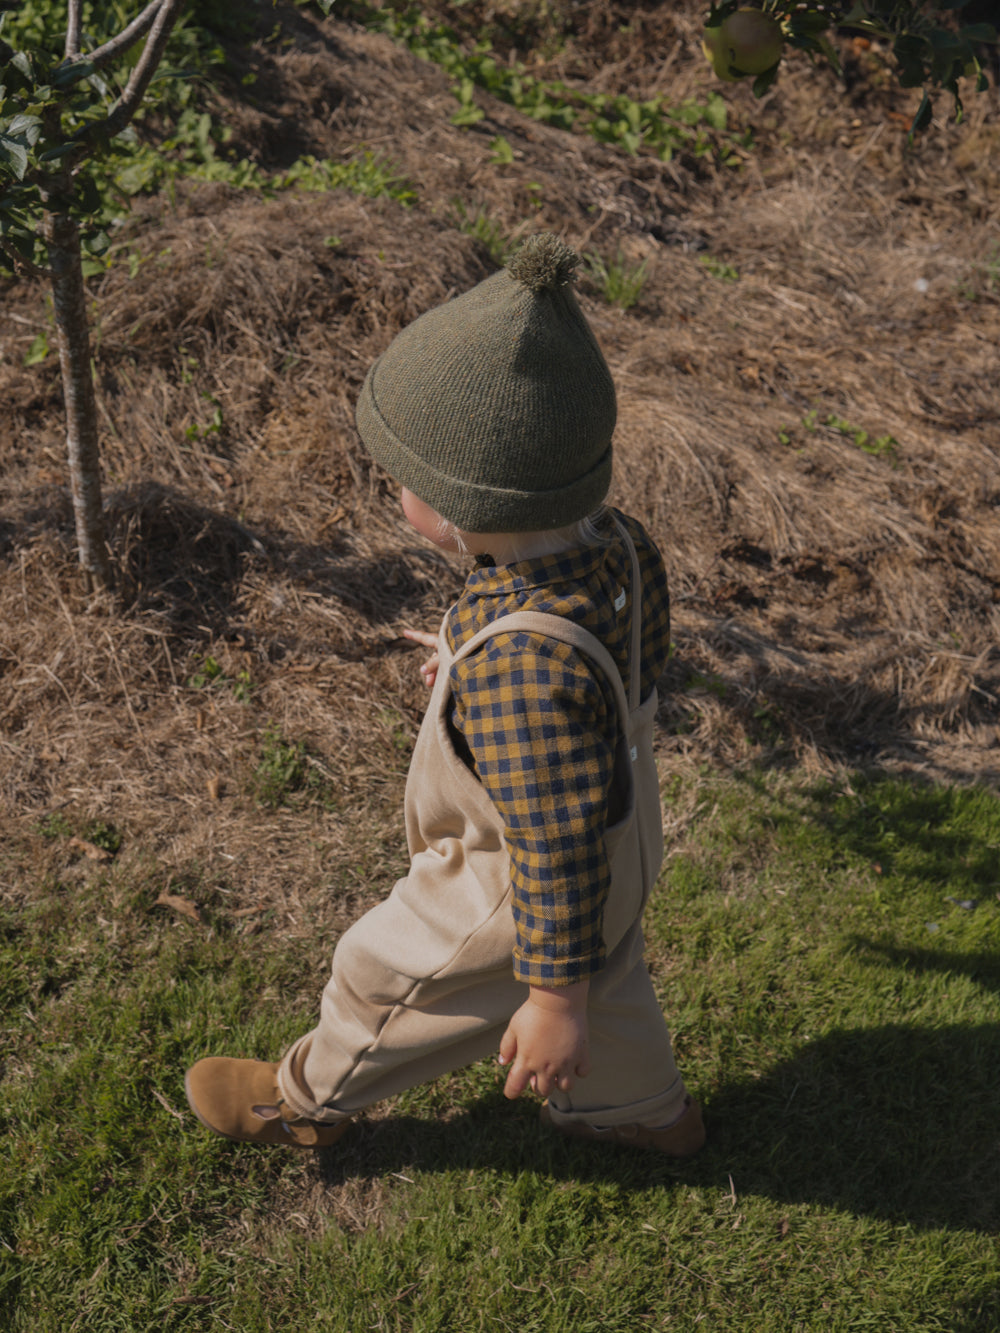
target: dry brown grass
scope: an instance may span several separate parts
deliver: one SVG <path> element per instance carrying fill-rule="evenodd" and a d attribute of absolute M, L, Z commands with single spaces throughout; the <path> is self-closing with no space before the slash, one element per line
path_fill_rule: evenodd
<path fill-rule="evenodd" d="M 884 88 L 858 61 L 849 95 L 799 61 L 763 106 L 731 89 L 734 116 L 755 122 L 761 147 L 741 174 L 628 158 L 533 123 L 498 103 L 472 132 L 451 127 L 447 77 L 334 17 L 321 29 L 295 16 L 296 45 L 280 56 L 261 47 L 239 57 L 261 68 L 267 111 L 228 108 L 237 133 L 277 159 L 290 145 L 280 126 L 295 121 L 294 149 L 338 157 L 362 144 L 391 154 L 419 193 L 414 209 L 340 195 L 260 199 L 215 187 L 183 191 L 174 211 L 157 201 L 133 222 L 133 246 L 145 259 L 133 280 L 120 265 L 95 290 L 108 505 L 122 586 L 117 601 L 86 600 L 77 585 L 66 496 L 55 366 L 21 364 L 44 315 L 41 293 L 23 285 L 6 292 L 0 365 L 0 793 L 19 837 L 52 811 L 113 822 L 127 833 L 123 854 L 165 876 L 201 866 L 233 912 L 267 906 L 304 939 L 345 919 L 380 893 L 401 867 L 398 809 L 406 752 L 424 701 L 402 627 L 433 626 L 462 581 L 460 567 L 420 545 L 399 518 L 388 481 L 369 462 L 353 432 L 353 402 L 367 366 L 403 324 L 489 272 L 489 257 L 456 227 L 452 198 L 486 210 L 510 234 L 551 226 L 579 247 L 649 261 L 641 304 L 626 315 L 583 295 L 620 387 L 614 502 L 643 517 L 663 547 L 673 578 L 677 651 L 665 681 L 660 747 L 664 763 L 794 760 L 810 769 L 872 761 L 965 782 L 1000 777 L 1000 489 L 997 290 L 962 294 L 1000 238 L 994 172 L 980 148 L 995 142 L 995 95 L 977 100 L 965 128 L 937 128 L 912 159 L 902 154 L 908 94 Z M 643 94 L 669 83 L 679 97 L 709 87 L 691 10 L 656 10 L 644 43 L 627 42 L 602 9 L 559 67 L 578 76 L 601 54 L 599 80 Z M 262 814 L 251 793 L 269 726 L 306 745 L 325 797 Z M 896 463 L 864 453 L 837 431 L 802 427 L 810 411 L 898 440 Z M 246 675 L 253 695 L 189 684 L 210 656 L 230 683 Z M 512 166 L 491 166 L 490 141 L 501 133 L 516 147 Z M 719 281 L 701 261 L 709 257 L 738 271 L 739 281 Z"/>

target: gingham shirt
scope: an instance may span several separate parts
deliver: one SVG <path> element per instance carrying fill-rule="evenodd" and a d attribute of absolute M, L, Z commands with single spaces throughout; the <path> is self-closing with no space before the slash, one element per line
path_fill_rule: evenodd
<path fill-rule="evenodd" d="M 602 918 L 611 877 L 604 841 L 618 730 L 614 692 L 585 655 L 568 644 L 530 632 L 499 633 L 451 669 L 452 729 L 456 747 L 476 773 L 504 821 L 513 890 L 516 943 L 513 959 L 515 977 L 530 984 L 567 985 L 591 976 L 603 966 Z M 529 610 L 567 617 L 593 633 L 608 648 L 627 686 L 632 605 L 630 560 L 626 545 L 608 515 L 607 541 L 515 564 L 474 569 L 447 619 L 446 637 L 453 652 L 482 627 L 513 611 Z M 669 601 L 665 568 L 657 548 L 637 520 L 619 515 L 635 543 L 642 574 L 642 630 L 641 697 L 646 698 L 665 666 L 669 645 Z"/>

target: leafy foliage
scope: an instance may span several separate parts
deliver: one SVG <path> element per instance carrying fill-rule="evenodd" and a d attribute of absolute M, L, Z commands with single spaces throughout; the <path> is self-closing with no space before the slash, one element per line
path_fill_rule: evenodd
<path fill-rule="evenodd" d="M 850 7 L 827 0 L 766 0 L 759 6 L 781 22 L 787 44 L 824 60 L 840 73 L 839 59 L 827 33 L 836 28 L 852 30 L 889 43 L 895 60 L 901 87 L 921 87 L 925 91 L 911 129 L 918 130 L 929 125 L 933 108 L 930 90 L 938 88 L 952 95 L 956 117 L 960 119 L 963 111 L 959 82 L 962 77 L 971 79 L 977 92 L 985 91 L 989 84 L 980 59 L 983 45 L 997 43 L 997 28 L 989 22 L 963 22 L 963 12 L 970 8 L 970 0 L 937 0 L 930 4 L 915 0 L 855 0 Z M 745 4 L 745 0 L 726 0 L 711 5 L 706 21 L 707 26 L 716 27 Z M 756 78 L 753 87 L 755 95 L 762 96 L 776 79 L 780 62 Z"/>
<path fill-rule="evenodd" d="M 129 185 L 117 179 L 125 161 L 142 143 L 133 124 L 108 135 L 103 124 L 121 97 L 141 52 L 141 42 L 99 67 L 85 55 L 66 58 L 61 48 L 67 21 L 65 0 L 29 0 L 15 13 L 0 15 L 0 37 L 6 57 L 0 87 L 0 230 L 5 250 L 30 264 L 42 260 L 36 221 L 44 210 L 66 213 L 80 226 L 84 253 L 100 256 L 111 245 L 106 225 L 125 208 Z M 208 34 L 183 17 L 176 24 L 167 48 L 167 63 L 160 68 L 159 105 L 161 114 L 181 115 L 194 103 L 194 87 L 185 75 L 194 69 L 205 71 L 222 62 L 222 54 Z M 81 29 L 86 45 L 97 49 L 129 25 L 128 7 L 119 0 L 106 6 L 84 0 Z M 139 125 L 149 112 L 139 108 L 133 120 Z"/>
<path fill-rule="evenodd" d="M 38 219 L 45 207 L 62 202 L 81 229 L 85 275 L 102 271 L 110 260 L 111 230 L 137 196 L 165 190 L 170 197 L 178 179 L 213 181 L 270 194 L 291 188 L 320 191 L 342 188 L 371 197 L 386 195 L 408 204 L 416 197 L 388 159 L 366 151 L 347 162 L 326 162 L 307 155 L 280 173 L 268 173 L 251 160 L 230 158 L 226 149 L 232 133 L 201 108 L 201 91 L 226 60 L 216 34 L 245 35 L 248 20 L 209 0 L 200 0 L 175 26 L 158 76 L 156 106 L 139 109 L 127 130 L 105 141 L 87 136 L 114 105 L 136 60 L 135 49 L 123 55 L 118 78 L 109 69 L 94 70 L 85 58 L 67 62 L 61 52 L 59 34 L 66 28 L 66 0 L 26 0 L 17 13 L 0 16 L 0 35 L 10 46 L 0 91 L 0 239 L 8 257 L 37 265 L 44 263 L 44 247 L 38 235 Z M 91 47 L 104 43 L 129 21 L 123 0 L 104 6 L 85 0 L 82 11 L 82 32 Z M 73 166 L 73 191 L 63 202 L 53 196 L 51 170 Z M 156 139 L 149 131 L 155 121 Z"/>
<path fill-rule="evenodd" d="M 598 141 L 616 145 L 633 154 L 643 149 L 666 161 L 681 152 L 711 159 L 724 166 L 741 162 L 740 149 L 749 146 L 746 137 L 728 132 L 726 103 L 717 94 L 672 105 L 661 97 L 637 101 L 624 94 L 589 93 L 585 88 L 533 75 L 522 61 L 505 62 L 497 58 L 488 31 L 469 46 L 452 26 L 433 21 L 414 7 L 401 10 L 353 5 L 352 10 L 370 27 L 383 31 L 422 59 L 437 63 L 454 78 L 452 90 L 460 105 L 451 120 L 458 125 L 473 125 L 485 117 L 474 96 L 480 88 L 534 119 L 560 129 L 588 134 Z"/>

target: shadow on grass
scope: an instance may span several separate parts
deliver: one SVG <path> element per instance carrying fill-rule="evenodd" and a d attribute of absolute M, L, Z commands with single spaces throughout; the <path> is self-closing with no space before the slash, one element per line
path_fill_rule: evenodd
<path fill-rule="evenodd" d="M 991 1232 L 1000 1227 L 1000 1140 L 997 1072 L 1000 1068 L 1000 1024 L 956 1025 L 931 1029 L 905 1025 L 830 1032 L 759 1078 L 723 1086 L 710 1100 L 712 1150 L 732 1174 L 737 1190 L 798 1202 L 809 1202 L 926 1228 L 946 1227 Z"/>
<path fill-rule="evenodd" d="M 939 973 L 968 977 L 982 987 L 1000 995 L 1000 955 L 994 952 L 960 952 L 900 947 L 852 936 L 851 943 L 859 960 L 874 966 L 890 964 L 917 976 L 927 973 Z"/>
<path fill-rule="evenodd" d="M 782 1201 L 813 1204 L 923 1228 L 947 1227 L 990 1233 L 1000 1228 L 1000 1135 L 997 1112 L 997 1071 L 1000 1067 L 1000 1024 L 927 1028 L 889 1026 L 829 1033 L 758 1078 L 724 1084 L 707 1100 L 708 1148 L 692 1162 L 676 1163 L 650 1153 L 569 1143 L 539 1126 L 536 1109 L 527 1102 L 510 1104 L 497 1091 L 448 1121 L 401 1115 L 362 1123 L 342 1148 L 321 1155 L 321 1172 L 328 1186 L 412 1169 L 526 1171 L 580 1181 L 613 1181 L 618 1187 L 641 1192 L 679 1182 Z"/>
<path fill-rule="evenodd" d="M 955 900 L 992 898 L 997 882 L 997 842 L 1000 837 L 1000 806 L 995 791 L 985 785 L 958 787 L 935 785 L 919 780 L 855 774 L 847 791 L 821 786 L 799 797 L 788 811 L 790 821 L 807 821 L 820 828 L 836 847 L 877 865 L 879 875 L 899 874 L 940 885 Z"/>

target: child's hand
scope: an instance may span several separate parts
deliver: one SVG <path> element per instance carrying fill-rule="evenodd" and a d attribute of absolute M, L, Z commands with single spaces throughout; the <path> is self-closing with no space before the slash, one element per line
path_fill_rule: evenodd
<path fill-rule="evenodd" d="M 428 689 L 432 688 L 435 682 L 438 668 L 437 638 L 434 634 L 416 630 L 404 629 L 403 633 L 405 637 L 425 647 L 433 649 L 432 655 L 420 667 L 421 674 Z"/>
<path fill-rule="evenodd" d="M 500 1043 L 499 1058 L 501 1065 L 512 1064 L 503 1090 L 507 1098 L 515 1099 L 529 1086 L 542 1097 L 546 1097 L 554 1090 L 569 1092 L 578 1077 L 585 1077 L 590 1071 L 588 1041 L 587 1002 L 588 980 L 568 987 L 531 987 L 528 1000 L 514 1013 Z"/>

